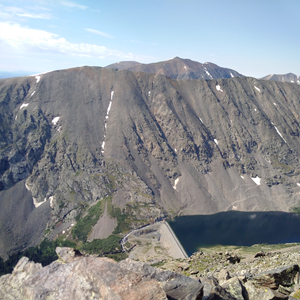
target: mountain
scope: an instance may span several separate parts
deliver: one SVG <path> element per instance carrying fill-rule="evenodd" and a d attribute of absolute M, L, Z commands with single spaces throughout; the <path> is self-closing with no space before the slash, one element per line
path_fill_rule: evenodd
<path fill-rule="evenodd" d="M 268 75 L 260 79 L 265 80 L 271 80 L 275 81 L 288 82 L 300 84 L 300 77 L 292 73 L 289 73 L 281 75 L 276 74 Z"/>
<path fill-rule="evenodd" d="M 38 73 L 36 72 L 23 71 L 19 71 L 9 72 L 3 71 L 1 72 L 0 70 L 0 79 L 7 78 L 19 77 L 26 76 L 33 73 Z"/>
<path fill-rule="evenodd" d="M 213 79 L 226 78 L 239 77 L 244 76 L 239 73 L 231 69 L 223 68 L 216 65 L 208 62 L 204 64 L 188 59 L 184 59 L 177 57 L 166 61 L 156 63 L 144 64 L 139 63 L 135 62 L 121 62 L 109 65 L 105 68 L 111 68 L 119 70 L 121 69 L 125 69 L 136 72 L 143 72 L 148 73 L 165 75 L 177 79 Z"/>
<path fill-rule="evenodd" d="M 253 211 L 288 211 L 300 204 L 300 176 L 299 167 L 300 141 L 299 137 L 300 127 L 299 85 L 282 82 L 259 80 L 247 77 L 211 80 L 178 80 L 164 75 L 96 67 L 81 67 L 33 76 L 0 80 L 0 257 L 34 245 L 47 235 L 48 239 L 73 237 L 85 242 L 92 229 L 93 237 L 97 239 L 97 219 L 117 220 L 117 226 L 112 222 L 107 234 L 125 232 L 158 218 L 197 214 L 209 214 L 230 210 Z"/>

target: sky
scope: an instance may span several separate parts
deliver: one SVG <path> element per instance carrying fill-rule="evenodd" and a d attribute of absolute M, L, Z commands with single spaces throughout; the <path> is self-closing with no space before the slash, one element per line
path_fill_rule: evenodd
<path fill-rule="evenodd" d="M 0 0 L 0 71 L 25 71 L 32 74 L 87 65 L 103 67 L 119 61 L 137 61 L 143 63 L 149 63 L 167 60 L 177 56 L 190 59 L 202 63 L 211 62 L 220 66 L 233 69 L 244 75 L 258 78 L 271 74 L 285 74 L 291 72 L 300 76 L 300 40 L 299 36 L 300 22 L 300 0 L 148 0 L 79 0 L 73 1 L 51 0 Z"/>

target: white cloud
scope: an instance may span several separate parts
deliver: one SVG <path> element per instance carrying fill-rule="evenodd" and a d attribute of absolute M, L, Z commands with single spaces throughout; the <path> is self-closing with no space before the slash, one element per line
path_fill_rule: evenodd
<path fill-rule="evenodd" d="M 64 38 L 50 32 L 22 27 L 16 23 L 8 23 L 0 22 L 0 41 L 5 43 L 7 45 L 16 50 L 21 50 L 23 53 L 27 51 L 57 53 L 62 53 L 67 55 L 80 56 L 104 58 L 105 57 L 112 56 L 124 59 L 131 59 L 135 56 L 131 53 L 124 53 L 120 51 L 107 48 L 108 47 L 93 44 L 79 43 L 71 43 Z"/>
<path fill-rule="evenodd" d="M 40 19 L 51 19 L 52 17 L 53 16 L 49 13 L 32 13 L 28 10 L 23 9 L 23 8 L 12 6 L 6 6 L 0 5 L 0 18 L 9 20 L 18 19 L 18 17 L 22 17 Z M 45 9 L 40 7 L 39 10 L 45 10 Z M 35 8 L 30 8 L 36 10 L 37 10 L 37 7 L 33 7 Z"/>
<path fill-rule="evenodd" d="M 77 8 L 82 9 L 84 10 L 88 8 L 87 6 L 81 5 L 74 2 L 64 1 L 63 1 L 60 3 L 64 6 L 73 8 Z"/>
<path fill-rule="evenodd" d="M 105 33 L 94 29 L 86 28 L 85 29 L 85 30 L 95 34 L 110 38 L 114 38 L 110 35 Z"/>
<path fill-rule="evenodd" d="M 39 19 L 50 19 L 52 18 L 50 14 L 40 14 L 24 13 L 20 13 L 16 14 L 17 16 L 24 17 Z"/>

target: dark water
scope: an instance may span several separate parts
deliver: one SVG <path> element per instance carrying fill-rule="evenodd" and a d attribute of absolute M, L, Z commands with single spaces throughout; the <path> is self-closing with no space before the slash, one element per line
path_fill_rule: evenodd
<path fill-rule="evenodd" d="M 225 245 L 248 246 L 259 243 L 265 243 L 272 244 L 283 243 L 300 242 L 300 215 L 280 212 L 242 212 L 233 211 L 229 212 L 223 212 L 212 215 L 187 216 L 179 217 L 169 223 L 179 240 L 189 256 L 201 247 L 217 245 Z"/>

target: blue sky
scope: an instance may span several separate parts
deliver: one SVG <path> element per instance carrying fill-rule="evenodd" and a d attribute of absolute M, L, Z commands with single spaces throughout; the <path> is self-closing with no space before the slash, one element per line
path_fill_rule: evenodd
<path fill-rule="evenodd" d="M 284 74 L 290 72 L 300 75 L 300 41 L 299 37 L 300 21 L 300 0 L 294 0 L 150 0 L 95 0 L 79 1 L 44 0 L 12 1 L 0 0 L 0 71 L 26 71 L 34 73 L 86 65 L 93 66 L 103 66 L 120 61 L 131 60 L 147 63 L 162 61 L 175 57 L 188 58 L 202 63 L 212 62 L 222 67 L 231 68 L 247 76 L 260 77 L 270 74 Z"/>

